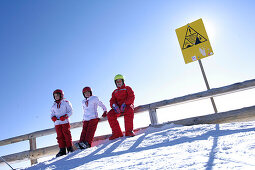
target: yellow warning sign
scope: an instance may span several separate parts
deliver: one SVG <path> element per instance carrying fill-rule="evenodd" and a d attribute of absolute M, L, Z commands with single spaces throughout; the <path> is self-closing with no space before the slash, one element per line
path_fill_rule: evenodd
<path fill-rule="evenodd" d="M 183 56 L 186 64 L 203 58 L 213 55 L 213 52 L 203 23 L 202 19 L 198 19 L 200 20 L 195 21 L 177 29 L 176 28 L 176 32 Z"/>

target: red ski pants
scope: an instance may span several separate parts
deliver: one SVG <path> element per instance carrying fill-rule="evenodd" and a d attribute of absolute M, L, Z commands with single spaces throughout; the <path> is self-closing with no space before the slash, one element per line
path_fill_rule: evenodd
<path fill-rule="evenodd" d="M 117 118 L 118 116 L 119 118 L 120 114 L 117 114 L 112 108 L 108 113 L 107 115 L 108 119 L 108 121 L 112 130 L 112 133 L 115 134 L 122 134 L 122 132 L 118 121 Z M 133 129 L 134 110 L 129 106 L 127 106 L 125 110 L 124 115 L 125 130 L 126 132 L 128 131 L 132 131 Z"/>
<path fill-rule="evenodd" d="M 55 127 L 57 134 L 57 141 L 59 145 L 59 148 L 71 147 L 72 145 L 72 138 L 70 130 L 70 124 L 68 123 L 65 124 L 57 125 Z"/>
<path fill-rule="evenodd" d="M 97 117 L 96 119 L 92 119 L 88 121 L 83 121 L 83 127 L 80 138 L 80 142 L 84 142 L 87 141 L 91 146 L 94 136 L 99 120 Z"/>

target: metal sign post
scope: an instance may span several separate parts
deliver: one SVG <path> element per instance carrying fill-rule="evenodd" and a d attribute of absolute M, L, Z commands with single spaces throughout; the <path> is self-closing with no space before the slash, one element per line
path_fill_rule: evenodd
<path fill-rule="evenodd" d="M 198 60 L 199 64 L 199 65 L 201 69 L 202 74 L 207 88 L 207 90 L 210 90 L 210 87 L 208 82 L 207 79 L 203 66 L 201 60 Z M 213 106 L 215 113 L 218 113 L 216 105 L 213 98 L 214 97 L 210 97 L 211 102 Z"/>

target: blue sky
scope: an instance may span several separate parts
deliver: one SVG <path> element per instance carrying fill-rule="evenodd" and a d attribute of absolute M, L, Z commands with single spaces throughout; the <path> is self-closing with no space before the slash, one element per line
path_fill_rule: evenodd
<path fill-rule="evenodd" d="M 95 1 L 81 0 L 72 1 L 62 0 L 1 0 L 0 5 L 0 49 L 1 65 L 0 70 L 1 82 L 0 86 L 1 102 L 1 122 L 0 127 L 4 131 L 0 135 L 0 140 L 48 128 L 54 127 L 50 119 L 50 108 L 53 102 L 52 92 L 58 88 L 64 90 L 66 99 L 72 101 L 74 112 L 70 122 L 82 121 L 81 101 L 83 97 L 81 91 L 84 86 L 90 86 L 93 90 L 93 94 L 98 96 L 109 109 L 109 100 L 114 89 L 113 77 L 121 72 L 126 78 L 126 84 L 132 87 L 136 95 L 135 106 L 206 90 L 199 66 L 197 62 L 186 64 L 184 62 L 175 31 L 178 28 L 196 20 L 202 18 L 213 49 L 214 55 L 202 60 L 211 88 L 223 86 L 250 79 L 254 79 L 255 74 L 254 65 L 254 27 L 255 19 L 254 2 L 250 0 L 220 1 L 204 1 L 138 0 L 122 0 Z M 185 118 L 196 114 L 208 114 L 213 112 L 209 100 L 174 108 L 159 119 L 170 121 L 182 113 Z M 254 95 L 254 90 L 240 94 L 235 94 L 229 97 L 223 97 L 215 99 L 219 112 L 235 107 L 251 105 Z M 148 125 L 148 121 L 143 122 L 143 117 L 149 120 L 148 115 L 144 114 L 135 120 L 136 126 L 143 124 Z M 98 127 L 97 133 L 101 132 L 104 125 L 110 133 L 110 127 L 106 124 Z M 12 150 L 6 147 L 5 152 Z M 80 132 L 76 132 L 78 137 Z"/>

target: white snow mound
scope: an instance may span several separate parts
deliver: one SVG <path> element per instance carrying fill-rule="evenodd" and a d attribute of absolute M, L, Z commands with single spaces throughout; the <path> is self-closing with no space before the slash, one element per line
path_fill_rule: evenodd
<path fill-rule="evenodd" d="M 244 123 L 232 123 L 216 125 L 176 126 L 172 124 L 163 126 L 159 128 L 150 127 L 145 130 L 141 131 L 134 137 L 128 138 L 124 137 L 111 141 L 106 140 L 102 144 L 82 151 L 76 151 L 67 155 L 40 163 L 29 168 L 27 168 L 28 170 L 39 169 L 45 169 L 49 170 L 54 169 L 73 169 L 77 170 L 82 169 L 153 169 L 255 169 L 255 122 L 246 122 Z"/>

